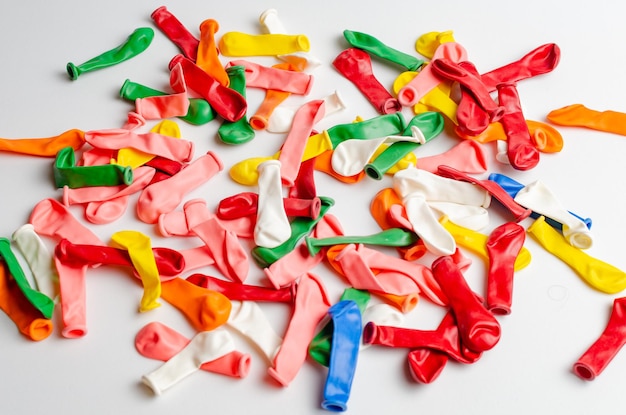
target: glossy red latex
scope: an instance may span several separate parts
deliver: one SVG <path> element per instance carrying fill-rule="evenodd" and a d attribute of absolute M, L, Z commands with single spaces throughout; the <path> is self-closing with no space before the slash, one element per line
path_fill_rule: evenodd
<path fill-rule="evenodd" d="M 377 325 L 373 322 L 369 322 L 364 328 L 363 333 L 363 343 L 399 348 L 422 349 L 436 350 L 444 353 L 458 362 L 469 364 L 474 362 L 481 357 L 481 352 L 472 351 L 464 345 L 459 335 L 459 329 L 456 325 L 454 315 L 449 311 L 442 320 L 436 330 L 423 330 L 419 329 Z"/>
<path fill-rule="evenodd" d="M 555 43 L 548 43 L 535 48 L 520 59 L 488 72 L 481 75 L 481 79 L 490 91 L 495 91 L 498 84 L 506 82 L 515 82 L 532 77 L 550 72 L 557 66 L 560 60 L 560 49 Z"/>
<path fill-rule="evenodd" d="M 409 370 L 412 377 L 416 382 L 423 383 L 431 383 L 440 375 L 449 359 L 446 353 L 435 350 L 423 348 L 411 350 L 408 354 L 407 359 L 409 366 Z"/>
<path fill-rule="evenodd" d="M 594 380 L 607 366 L 626 342 L 626 296 L 614 299 L 610 317 L 604 330 L 594 343 L 590 346 L 576 362 L 573 366 L 573 370 L 576 375 L 585 380 Z"/>
<path fill-rule="evenodd" d="M 242 118 L 245 114 L 247 110 L 247 103 L 245 97 L 233 89 L 224 86 L 214 78 L 199 67 L 191 60 L 179 54 L 171 60 L 169 65 L 170 69 L 180 63 L 183 69 L 184 78 L 188 88 L 194 91 L 207 101 L 216 112 L 227 121 L 234 122 Z"/>
<path fill-rule="evenodd" d="M 107 246 L 83 244 L 75 244 L 66 239 L 62 239 L 57 245 L 55 249 L 56 256 L 63 262 L 79 265 L 95 266 L 99 264 L 124 266 L 129 267 L 133 266 L 127 250 Z M 159 273 L 163 277 L 171 277 L 179 275 L 185 268 L 184 257 L 177 251 L 169 248 L 159 247 L 152 248 Z"/>
<path fill-rule="evenodd" d="M 491 122 L 497 122 L 503 115 L 505 110 L 492 99 L 487 88 L 482 81 L 479 75 L 476 75 L 477 72 L 469 62 L 464 66 L 446 58 L 434 59 L 430 64 L 434 73 L 449 80 L 457 82 L 467 91 L 472 95 L 476 102 L 488 115 Z M 469 66 L 469 71 L 466 66 Z"/>
<path fill-rule="evenodd" d="M 156 156 L 148 161 L 145 165 L 152 167 L 158 171 L 167 174 L 168 176 L 172 176 L 179 172 L 185 165 L 185 164 L 178 161 L 168 159 L 160 156 Z"/>
<path fill-rule="evenodd" d="M 470 90 L 462 86 L 460 89 L 461 95 L 457 108 L 456 114 L 459 131 L 469 135 L 477 135 L 483 132 L 491 122 L 490 118 L 486 111 L 479 105 Z M 460 62 L 461 66 L 482 81 L 482 79 L 475 66 L 470 62 Z"/>
<path fill-rule="evenodd" d="M 531 51 L 520 59 L 488 72 L 480 75 L 480 79 L 490 93 L 495 91 L 499 83 L 514 83 L 524 79 L 552 71 L 556 66 L 560 59 L 560 50 L 556 44 L 551 43 L 542 45 Z M 477 135 L 483 132 L 489 125 L 489 117 L 475 101 L 471 94 L 464 94 L 463 89 L 457 110 L 457 119 L 459 122 L 459 130 L 463 133 L 469 135 Z M 475 68 L 466 67 L 467 69 L 475 71 Z"/>
<path fill-rule="evenodd" d="M 492 313 L 500 315 L 511 313 L 512 296 L 513 288 L 514 263 L 525 241 L 525 230 L 521 225 L 511 222 L 507 222 L 495 228 L 488 237 L 486 247 L 489 258 L 489 264 L 487 280 L 487 293 L 486 297 L 487 307 Z"/>
<path fill-rule="evenodd" d="M 154 21 L 157 27 L 183 52 L 185 56 L 195 62 L 197 57 L 197 53 L 199 44 L 199 40 L 192 35 L 184 26 L 177 17 L 172 14 L 165 6 L 161 6 L 152 12 L 151 17 Z"/>
<path fill-rule="evenodd" d="M 391 94 L 378 80 L 373 73 L 371 59 L 368 53 L 358 48 L 348 48 L 340 53 L 333 61 L 333 66 L 344 76 L 353 83 L 376 109 L 381 114 L 387 114 L 400 111 L 402 107 L 398 101 Z"/>
<path fill-rule="evenodd" d="M 507 137 L 507 156 L 510 163 L 516 170 L 528 170 L 534 168 L 539 162 L 539 151 L 533 143 L 526 121 L 523 114 L 519 97 L 517 90 L 516 85 L 512 83 L 498 85 L 498 96 L 500 104 L 505 107 L 505 113 L 500 121 L 503 127 Z"/>
<path fill-rule="evenodd" d="M 293 303 L 296 291 L 296 284 L 294 283 L 286 287 L 278 289 L 266 288 L 266 287 L 250 285 L 237 282 L 228 281 L 203 274 L 195 273 L 186 278 L 186 280 L 198 286 L 222 293 L 232 301 L 278 302 L 287 303 Z"/>
<path fill-rule="evenodd" d="M 443 256 L 434 261 L 432 265 L 433 276 L 449 300 L 448 304 L 453 313 L 459 329 L 460 336 L 464 345 L 477 353 L 491 349 L 498 343 L 501 333 L 500 325 L 491 312 L 488 311 L 469 286 L 459 268 L 450 256 Z"/>
<path fill-rule="evenodd" d="M 253 192 L 241 192 L 241 193 L 222 199 L 219 203 L 215 214 L 221 219 L 236 219 L 245 216 L 256 215 L 258 204 L 258 194 Z M 288 197 L 282 199 L 287 216 L 309 217 L 315 220 L 319 215 L 321 207 L 321 202 L 319 198 L 309 199 L 300 199 Z"/>
<path fill-rule="evenodd" d="M 317 197 L 317 192 L 314 175 L 316 159 L 314 158 L 301 162 L 299 171 L 293 184 L 288 191 L 289 198 L 308 199 L 313 199 Z M 319 134 L 314 129 L 311 134 Z"/>

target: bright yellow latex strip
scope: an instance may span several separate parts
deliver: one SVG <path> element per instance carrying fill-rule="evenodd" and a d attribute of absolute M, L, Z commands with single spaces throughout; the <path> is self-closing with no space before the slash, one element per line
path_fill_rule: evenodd
<path fill-rule="evenodd" d="M 488 236 L 480 233 L 455 224 L 448 219 L 447 216 L 442 216 L 439 221 L 447 231 L 451 234 L 458 245 L 472 252 L 480 257 L 488 263 L 489 257 L 486 247 Z M 514 270 L 518 271 L 524 268 L 530 263 L 531 259 L 530 251 L 523 246 L 518 255 L 514 264 Z"/>
<path fill-rule="evenodd" d="M 420 36 L 417 40 L 415 44 L 415 50 L 423 56 L 431 60 L 436 50 L 442 43 L 453 42 L 455 41 L 453 34 L 453 31 L 449 30 L 450 31 L 439 32 L 435 31 L 426 33 Z"/>
<path fill-rule="evenodd" d="M 129 166 L 134 169 L 143 165 L 153 159 L 155 155 L 131 148 L 123 148 L 117 151 L 117 159 L 110 160 L 112 164 L 117 164 L 123 166 Z M 161 121 L 152 128 L 151 132 L 175 138 L 181 138 L 181 132 L 177 123 L 171 120 L 165 120 Z"/>
<path fill-rule="evenodd" d="M 563 147 L 563 139 L 561 134 L 554 127 L 542 122 L 530 120 L 526 121 L 533 143 L 538 150 L 545 153 L 553 153 L 560 152 Z M 457 130 L 456 132 L 459 137 L 466 139 L 472 139 L 481 143 L 487 143 L 492 141 L 501 140 L 506 141 L 507 137 L 503 127 L 500 122 L 489 123 L 487 129 L 478 135 L 473 136 L 465 134 Z"/>
<path fill-rule="evenodd" d="M 456 102 L 450 98 L 451 82 L 442 82 L 422 97 L 413 107 L 413 112 L 417 114 L 430 111 L 437 111 L 442 113 L 456 125 L 458 124 L 456 114 L 458 106 Z M 397 95 L 398 91 L 418 75 L 418 72 L 407 71 L 400 74 L 394 81 L 392 88 Z"/>
<path fill-rule="evenodd" d="M 296 35 L 282 34 L 262 34 L 256 35 L 239 32 L 227 32 L 221 38 L 219 42 L 219 50 L 222 55 L 232 57 L 263 56 L 271 56 L 284 55 L 299 52 L 309 52 L 310 48 L 310 43 L 308 37 L 300 34 Z"/>
<path fill-rule="evenodd" d="M 146 235 L 137 231 L 127 230 L 114 233 L 111 238 L 113 246 L 127 250 L 133 265 L 140 277 L 143 285 L 144 291 L 140 306 L 140 311 L 143 312 L 151 310 L 160 306 L 158 300 L 161 295 L 161 283 L 158 270 L 152 249 L 150 238 Z"/>
<path fill-rule="evenodd" d="M 626 288 L 626 273 L 611 265 L 589 255 L 582 250 L 573 246 L 556 230 L 546 222 L 542 215 L 526 230 L 544 249 L 558 258 L 573 269 L 581 278 L 594 288 L 605 293 L 612 294 L 618 293 Z"/>

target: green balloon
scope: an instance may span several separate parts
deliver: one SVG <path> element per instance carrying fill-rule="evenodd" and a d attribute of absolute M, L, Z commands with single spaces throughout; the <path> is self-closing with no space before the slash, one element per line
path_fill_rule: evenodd
<path fill-rule="evenodd" d="M 99 186 L 112 186 L 124 184 L 129 186 L 133 181 L 133 169 L 129 166 L 122 166 L 115 164 L 111 164 L 91 166 L 76 166 L 75 161 L 75 154 L 72 147 L 65 147 L 57 153 L 54 165 L 54 177 L 57 188 L 61 188 L 67 186 L 70 188 L 75 188 Z"/>
<path fill-rule="evenodd" d="M 26 278 L 22 268 L 11 248 L 9 239 L 2 237 L 0 240 L 0 255 L 6 264 L 9 272 L 14 279 L 19 288 L 24 295 L 33 306 L 42 313 L 45 318 L 50 319 L 52 316 L 54 308 L 54 301 L 41 292 L 32 288 Z"/>
<path fill-rule="evenodd" d="M 371 35 L 359 32 L 347 30 L 344 30 L 343 35 L 350 45 L 354 47 L 365 51 L 373 55 L 404 67 L 409 71 L 417 71 L 424 65 L 425 61 L 416 57 L 397 50 L 386 45 Z"/>
<path fill-rule="evenodd" d="M 336 125 L 326 130 L 330 139 L 333 149 L 342 142 L 351 139 L 370 139 L 382 137 L 390 135 L 396 135 L 402 133 L 406 127 L 406 121 L 402 113 L 396 112 L 397 113 L 386 114 L 374 117 L 370 119 L 357 122 Z"/>
<path fill-rule="evenodd" d="M 341 236 L 322 238 L 305 237 L 306 246 L 312 256 L 316 255 L 322 247 L 344 244 L 359 243 L 383 246 L 401 247 L 411 245 L 418 241 L 418 237 L 414 232 L 399 228 L 390 228 L 377 233 L 365 236 Z"/>
<path fill-rule="evenodd" d="M 291 237 L 286 241 L 280 245 L 274 248 L 258 247 L 252 248 L 251 256 L 260 267 L 265 268 L 295 249 L 296 245 L 305 235 L 309 234 L 314 227 L 325 214 L 335 203 L 333 199 L 329 197 L 320 196 L 321 204 L 320 215 L 315 219 L 300 217 L 295 218 L 291 223 Z"/>
<path fill-rule="evenodd" d="M 370 177 L 379 180 L 383 177 L 386 172 L 408 154 L 413 151 L 422 144 L 419 143 L 404 141 L 399 141 L 392 144 L 387 148 L 372 161 L 365 166 L 364 171 Z M 425 142 L 428 142 L 439 135 L 444 130 L 444 119 L 441 113 L 435 111 L 420 113 L 413 117 L 402 134 L 404 136 L 411 136 L 413 126 L 419 128 L 425 138 Z"/>
<path fill-rule="evenodd" d="M 77 66 L 71 62 L 67 63 L 66 68 L 68 74 L 71 80 L 76 80 L 83 73 L 93 71 L 118 64 L 135 56 L 146 50 L 153 40 L 154 34 L 154 29 L 147 27 L 137 28 L 133 33 L 131 33 L 125 42 L 119 46 L 113 49 L 103 53 Z"/>

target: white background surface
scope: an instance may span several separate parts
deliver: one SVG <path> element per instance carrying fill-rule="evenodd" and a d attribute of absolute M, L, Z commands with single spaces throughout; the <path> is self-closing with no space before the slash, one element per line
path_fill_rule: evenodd
<path fill-rule="evenodd" d="M 368 33 L 395 48 L 412 54 L 415 40 L 425 32 L 451 30 L 481 73 L 507 63 L 542 44 L 552 42 L 561 46 L 561 62 L 553 73 L 519 83 L 519 91 L 526 118 L 543 121 L 548 111 L 578 102 L 595 109 L 626 111 L 624 73 L 626 64 L 624 10 L 619 2 L 479 1 L 416 2 L 266 1 L 181 1 L 174 3 L 111 0 L 99 2 L 65 0 L 61 2 L 13 2 L 0 13 L 0 55 L 3 61 L 0 82 L 0 137 L 49 137 L 75 127 L 84 130 L 121 127 L 132 106 L 117 96 L 125 78 L 157 88 L 168 88 L 167 62 L 178 50 L 152 23 L 149 13 L 164 4 L 193 32 L 205 18 L 213 18 L 221 24 L 218 36 L 229 31 L 259 33 L 258 15 L 273 6 L 289 32 L 306 34 L 311 40 L 311 52 L 321 60 L 310 96 L 291 103 L 322 98 L 337 89 L 346 97 L 348 109 L 321 122 L 318 129 L 377 115 L 365 98 L 330 65 L 335 56 L 348 46 L 341 35 L 344 28 Z M 586 383 L 573 374 L 570 367 L 604 329 L 614 297 L 592 290 L 565 265 L 528 238 L 526 245 L 534 257 L 529 267 L 516 274 L 513 313 L 499 318 L 502 325 L 502 341 L 472 366 L 449 363 L 439 378 L 430 385 L 415 384 L 408 375 L 405 350 L 370 347 L 360 355 L 347 413 L 523 414 L 536 413 L 590 414 L 619 411 L 624 402 L 626 355 L 620 353 L 596 380 Z M 308 361 L 288 388 L 278 387 L 266 374 L 264 359 L 241 339 L 237 339 L 240 350 L 253 354 L 252 370 L 246 379 L 233 379 L 201 371 L 157 397 L 139 381 L 162 363 L 139 356 L 132 342 L 137 331 L 150 321 L 160 321 L 191 337 L 194 331 L 180 313 L 164 302 L 161 308 L 142 314 L 137 312 L 141 291 L 128 275 L 115 270 L 89 270 L 87 282 L 88 335 L 80 339 L 62 339 L 58 311 L 53 335 L 38 344 L 23 338 L 4 314 L 0 313 L 0 414 L 218 413 L 297 414 L 324 413 L 320 405 L 326 370 Z M 543 156 L 537 168 L 519 173 L 490 159 L 490 171 L 501 171 L 526 184 L 540 178 L 555 190 L 566 208 L 593 220 L 594 247 L 587 252 L 619 267 L 626 267 L 622 242 L 625 231 L 623 183 L 626 137 L 574 128 L 560 128 L 566 145 L 561 153 Z M 61 197 L 52 180 L 52 160 L 0 153 L 1 208 L 0 235 L 7 237 L 27 220 L 33 206 L 44 197 Z M 250 143 L 237 147 L 224 146 L 215 138 L 219 120 L 200 127 L 180 123 L 184 138 L 194 141 L 197 156 L 212 148 L 222 158 L 227 169 L 188 196 L 205 198 L 211 208 L 222 198 L 247 189 L 232 183 L 226 170 L 234 163 L 248 157 L 274 154 L 285 135 L 260 134 Z M 367 210 L 373 194 L 392 183 L 390 177 L 346 185 L 317 172 L 318 193 L 336 198 L 332 213 L 339 218 L 347 234 L 366 234 L 380 230 Z M 120 44 L 135 28 L 142 26 L 155 27 L 155 39 L 147 51 L 130 61 L 69 81 L 64 67 L 68 61 L 79 63 Z M 132 203 L 122 219 L 109 225 L 88 225 L 106 242 L 119 229 L 138 229 L 152 236 L 154 246 L 183 247 L 190 242 L 159 237 L 154 228 L 137 221 Z M 424 299 L 407 318 L 407 326 L 436 328 L 442 312 Z M 449 132 L 420 149 L 417 156 L 436 154 L 459 142 Z M 287 306 L 262 306 L 280 334 L 288 322 Z M 484 264 L 476 258 L 466 277 L 478 293 L 484 288 Z M 400 69 L 376 61 L 374 70 L 383 84 L 390 86 Z M 334 300 L 340 296 L 344 283 L 323 267 L 318 267 Z M 248 90 L 249 105 L 253 110 L 262 101 L 263 93 Z M 264 283 L 261 270 L 252 265 L 248 283 Z M 508 219 L 494 207 L 491 228 Z M 72 211 L 82 219 L 79 207 Z"/>

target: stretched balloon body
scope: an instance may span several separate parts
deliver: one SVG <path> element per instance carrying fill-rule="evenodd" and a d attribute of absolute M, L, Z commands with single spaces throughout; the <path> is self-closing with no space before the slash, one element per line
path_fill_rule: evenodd
<path fill-rule="evenodd" d="M 251 34 L 239 32 L 227 32 L 221 38 L 219 42 L 219 50 L 224 56 L 233 57 L 262 56 L 271 56 L 284 55 L 299 52 L 308 52 L 310 49 L 310 43 L 308 37 L 304 35 L 272 34 Z"/>
<path fill-rule="evenodd" d="M 344 37 L 348 43 L 354 47 L 365 51 L 373 55 L 404 67 L 409 71 L 416 71 L 424 65 L 424 60 L 418 58 L 395 49 L 385 44 L 376 38 L 368 34 L 360 32 L 348 30 L 344 30 L 343 33 Z"/>
<path fill-rule="evenodd" d="M 173 57 L 169 64 L 170 69 L 180 63 L 182 66 L 186 84 L 190 89 L 194 91 L 207 101 L 215 111 L 219 115 L 226 120 L 233 122 L 238 120 L 243 117 L 247 110 L 247 103 L 245 98 L 239 92 L 224 86 L 214 78 L 199 67 L 191 60 L 180 54 Z"/>
<path fill-rule="evenodd" d="M 224 86 L 228 87 L 230 84 L 230 79 L 224 67 L 219 59 L 219 51 L 215 39 L 215 35 L 219 28 L 219 23 L 213 19 L 206 19 L 200 25 L 200 39 L 197 50 L 196 64 L 202 69 L 209 74 Z"/>
<path fill-rule="evenodd" d="M 398 228 L 389 228 L 378 233 L 364 236 L 342 236 L 322 238 L 305 237 L 306 246 L 311 255 L 316 255 L 322 247 L 343 244 L 360 243 L 378 245 L 382 246 L 403 247 L 411 245 L 417 242 L 418 238 L 415 233 Z"/>
<path fill-rule="evenodd" d="M 124 43 L 117 47 L 101 54 L 79 65 L 69 62 L 66 67 L 69 76 L 71 80 L 76 80 L 81 74 L 93 71 L 115 65 L 134 57 L 146 50 L 152 42 L 154 35 L 154 30 L 148 27 L 143 27 L 137 29 L 131 33 Z"/>
<path fill-rule="evenodd" d="M 76 188 L 94 186 L 116 186 L 121 184 L 130 185 L 133 181 L 133 171 L 131 167 L 112 164 L 93 166 L 76 166 L 74 149 L 70 147 L 66 147 L 58 152 L 55 160 L 54 169 L 54 177 L 57 188 L 62 188 L 67 185 L 70 188 Z"/>
<path fill-rule="evenodd" d="M 339 54 L 333 61 L 333 65 L 338 71 L 355 85 L 359 90 L 376 109 L 381 114 L 385 114 L 394 113 L 399 111 L 403 108 L 398 101 L 380 82 L 374 75 L 370 56 L 363 50 L 356 48 L 348 48 Z"/>
<path fill-rule="evenodd" d="M 626 113 L 611 110 L 601 111 L 594 110 L 587 107 L 582 104 L 572 104 L 552 111 L 547 115 L 547 119 L 554 124 L 565 126 L 582 127 L 604 132 L 608 132 L 625 136 L 626 134 L 625 122 L 626 118 Z"/>
<path fill-rule="evenodd" d="M 361 312 L 356 302 L 349 300 L 343 300 L 330 307 L 328 313 L 333 323 L 333 339 L 331 346 L 329 368 L 323 393 L 322 408 L 332 411 L 346 411 L 353 379 L 355 374 L 362 331 Z"/>
<path fill-rule="evenodd" d="M 156 9 L 152 12 L 151 17 L 157 26 L 181 51 L 188 58 L 195 62 L 197 57 L 197 53 L 200 41 L 193 35 L 189 31 L 176 16 L 169 11 L 164 5 Z"/>
<path fill-rule="evenodd" d="M 16 139 L 10 138 L 0 138 L 0 151 L 46 157 L 54 157 L 58 152 L 67 147 L 78 150 L 85 144 L 84 131 L 76 129 L 70 129 L 56 136 L 41 138 L 20 138 Z"/>

